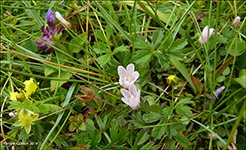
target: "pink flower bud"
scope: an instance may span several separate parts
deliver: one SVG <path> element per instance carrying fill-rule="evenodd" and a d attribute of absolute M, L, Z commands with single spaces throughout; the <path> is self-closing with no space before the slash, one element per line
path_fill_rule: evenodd
<path fill-rule="evenodd" d="M 9 115 L 11 117 L 15 117 L 15 114 L 12 112 L 10 112 Z"/>
<path fill-rule="evenodd" d="M 209 31 L 209 36 L 208 33 L 208 26 L 207 26 L 203 29 L 202 34 L 199 38 L 198 41 L 201 45 L 204 41 L 205 45 L 207 42 L 208 37 L 207 39 L 208 35 L 209 37 L 210 38 L 214 32 L 214 28 L 210 28 Z"/>
<path fill-rule="evenodd" d="M 240 17 L 238 16 L 234 19 L 233 24 L 233 26 L 236 27 L 240 22 Z"/>
<path fill-rule="evenodd" d="M 215 135 L 212 135 L 212 138 L 213 140 L 217 138 L 216 137 Z M 208 137 L 210 140 L 211 134 L 211 133 L 208 133 Z"/>
<path fill-rule="evenodd" d="M 59 20 L 64 24 L 68 26 L 70 29 L 72 27 L 71 23 L 65 20 L 57 10 L 55 13 L 55 17 Z"/>

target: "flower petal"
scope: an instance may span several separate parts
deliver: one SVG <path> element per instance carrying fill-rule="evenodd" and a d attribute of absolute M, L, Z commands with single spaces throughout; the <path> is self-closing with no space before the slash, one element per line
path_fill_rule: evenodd
<path fill-rule="evenodd" d="M 138 71 L 135 71 L 132 75 L 132 79 L 133 83 L 139 78 L 139 74 Z"/>
<path fill-rule="evenodd" d="M 127 77 L 126 76 L 126 71 L 124 67 L 123 66 L 119 66 L 118 69 L 118 73 L 121 78 Z"/>
<path fill-rule="evenodd" d="M 129 91 L 134 97 L 135 99 L 137 97 L 137 93 L 136 86 L 134 84 L 130 84 L 132 85 L 129 85 Z"/>
<path fill-rule="evenodd" d="M 122 94 L 125 98 L 130 99 L 132 95 L 128 90 L 122 89 L 120 90 Z"/>
<path fill-rule="evenodd" d="M 132 63 L 128 65 L 126 70 L 128 77 L 132 78 L 135 66 L 134 66 Z"/>

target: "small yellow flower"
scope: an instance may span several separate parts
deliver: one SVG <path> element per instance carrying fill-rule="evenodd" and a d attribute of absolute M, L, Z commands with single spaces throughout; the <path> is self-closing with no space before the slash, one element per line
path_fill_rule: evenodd
<path fill-rule="evenodd" d="M 167 83 L 173 86 L 173 85 L 177 85 L 179 80 L 178 77 L 177 77 L 174 75 L 170 75 L 169 77 L 168 75 L 167 82 Z"/>
<path fill-rule="evenodd" d="M 17 100 L 19 93 L 17 92 L 11 92 L 10 95 L 10 100 L 17 101 Z"/>
<path fill-rule="evenodd" d="M 26 80 L 24 83 L 25 85 L 25 89 L 24 90 L 26 91 L 27 95 L 30 95 L 36 91 L 37 87 L 37 85 L 33 82 L 33 78 L 30 78 L 30 80 Z"/>

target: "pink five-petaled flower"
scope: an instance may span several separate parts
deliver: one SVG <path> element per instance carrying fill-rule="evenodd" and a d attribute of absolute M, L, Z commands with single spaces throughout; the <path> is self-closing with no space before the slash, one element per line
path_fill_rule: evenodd
<path fill-rule="evenodd" d="M 136 109 L 140 107 L 140 91 L 138 88 L 138 92 L 135 85 L 133 84 L 132 83 L 129 87 L 129 91 L 125 89 L 122 89 L 120 90 L 122 94 L 124 97 L 122 99 L 123 102 L 128 105 L 133 109 Z"/>
<path fill-rule="evenodd" d="M 234 19 L 233 24 L 234 28 L 235 27 L 240 23 L 240 19 L 242 19 L 238 16 Z"/>
<path fill-rule="evenodd" d="M 134 82 L 138 79 L 139 75 L 140 74 L 136 71 L 134 71 L 134 67 L 135 68 L 133 64 L 129 64 L 127 67 L 127 68 L 126 70 L 123 66 L 119 66 L 118 69 L 118 73 L 120 77 L 119 81 L 120 85 L 121 85 L 125 88 L 130 88 L 128 87 L 132 84 L 134 84 Z"/>
<path fill-rule="evenodd" d="M 198 41 L 201 45 L 204 41 L 205 45 L 207 43 L 208 33 L 208 26 L 207 26 L 203 29 L 202 34 L 199 38 Z M 211 37 L 214 32 L 214 28 L 210 28 L 209 31 L 209 39 Z"/>

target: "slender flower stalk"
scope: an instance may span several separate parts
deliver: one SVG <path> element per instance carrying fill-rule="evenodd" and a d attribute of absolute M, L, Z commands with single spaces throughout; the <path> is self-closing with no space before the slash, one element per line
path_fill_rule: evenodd
<path fill-rule="evenodd" d="M 235 27 L 240 23 L 240 19 L 242 19 L 238 16 L 234 19 L 233 24 L 234 28 Z"/>
<path fill-rule="evenodd" d="M 122 94 L 124 97 L 122 99 L 123 102 L 131 107 L 132 109 L 136 109 L 140 107 L 140 91 L 139 89 L 137 90 L 135 85 L 133 84 L 132 83 L 129 87 L 129 91 L 125 89 L 122 89 L 120 90 Z"/>
<path fill-rule="evenodd" d="M 123 66 L 119 66 L 118 69 L 118 73 L 120 77 L 119 81 L 120 85 L 121 85 L 125 88 L 130 88 L 128 87 L 132 84 L 134 84 L 134 82 L 138 79 L 139 75 L 140 74 L 136 71 L 134 71 L 135 66 L 133 64 L 129 64 L 127 67 L 127 68 L 126 70 Z"/>
<path fill-rule="evenodd" d="M 207 26 L 203 29 L 202 34 L 199 38 L 198 41 L 201 45 L 204 41 L 205 45 L 207 42 L 207 38 L 209 35 L 209 39 L 211 37 L 214 32 L 214 28 L 210 28 L 209 30 L 209 34 L 208 31 L 208 26 Z"/>

